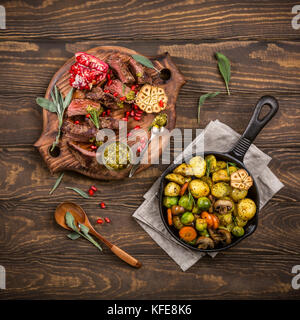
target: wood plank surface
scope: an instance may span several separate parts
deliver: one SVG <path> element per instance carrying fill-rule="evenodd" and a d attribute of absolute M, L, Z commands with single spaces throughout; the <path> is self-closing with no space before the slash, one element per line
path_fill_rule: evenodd
<path fill-rule="evenodd" d="M 6 266 L 7 290 L 0 290 L 0 299 L 230 299 L 300 299 L 300 292 L 291 288 L 292 266 L 300 264 L 300 60 L 300 31 L 291 28 L 292 8 L 297 1 L 231 1 L 203 0 L 98 1 L 68 0 L 14 1 L 3 0 L 0 4 L 5 6 L 7 15 L 7 29 L 0 32 L 0 265 Z M 36 96 L 43 96 L 54 73 L 77 51 L 84 51 L 100 45 L 124 46 L 150 56 L 168 51 L 188 82 L 180 92 L 177 102 L 177 128 L 203 128 L 212 120 L 219 119 L 241 134 L 245 129 L 256 101 L 264 94 L 272 94 L 279 100 L 280 110 L 254 143 L 272 158 L 270 168 L 286 186 L 261 210 L 258 228 L 254 235 L 213 259 L 205 257 L 186 272 L 182 272 L 176 264 L 144 231 L 131 216 L 143 201 L 143 196 L 167 165 L 155 165 L 131 179 L 122 180 L 117 183 L 96 181 L 75 173 L 67 172 L 59 188 L 50 197 L 49 192 L 58 176 L 51 176 L 40 156 L 32 145 L 40 135 L 42 127 L 42 111 L 35 103 Z M 53 216 L 56 207 L 61 201 L 74 201 L 83 206 L 96 229 L 111 241 L 141 260 L 143 267 L 138 270 L 130 268 L 104 248 L 103 254 L 83 239 L 72 241 L 66 237 L 67 231 L 56 225 Z M 227 94 L 213 54 L 218 51 L 223 53 L 231 60 L 232 76 L 230 84 L 231 96 Z M 94 198 L 87 200 L 64 188 L 72 185 L 86 190 L 94 183 L 99 189 Z M 197 124 L 197 105 L 200 94 L 221 90 L 221 95 L 206 101 L 201 110 L 201 124 Z M 111 224 L 95 225 L 99 216 L 112 218 Z M 107 208 L 102 211 L 98 205 L 99 201 L 105 201 Z"/>

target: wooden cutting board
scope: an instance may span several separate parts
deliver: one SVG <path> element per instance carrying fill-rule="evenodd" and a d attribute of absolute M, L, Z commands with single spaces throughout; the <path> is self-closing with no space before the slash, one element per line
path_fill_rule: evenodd
<path fill-rule="evenodd" d="M 122 179 L 128 176 L 131 166 L 123 170 L 119 171 L 109 170 L 103 164 L 99 170 L 95 171 L 82 166 L 76 158 L 72 154 L 67 143 L 67 139 L 62 134 L 55 156 L 50 154 L 49 150 L 57 134 L 58 126 L 58 120 L 56 114 L 43 109 L 43 130 L 41 136 L 34 145 L 38 150 L 52 173 L 68 170 L 78 172 L 90 177 L 97 179 L 105 180 Z M 175 103 L 180 89 L 185 82 L 185 79 L 173 62 L 169 54 L 165 53 L 156 57 L 148 57 L 152 62 L 156 69 L 160 70 L 166 69 L 170 71 L 170 76 L 168 80 L 164 79 L 162 75 L 158 73 L 154 70 L 150 70 L 154 85 L 163 87 L 168 97 L 168 103 L 167 107 L 163 112 L 168 115 L 168 122 L 166 128 L 170 131 L 175 128 L 176 118 Z M 68 60 L 56 73 L 53 77 L 47 89 L 45 98 L 50 99 L 50 94 L 55 84 L 65 96 L 71 88 L 69 81 L 69 69 L 71 65 L 75 63 L 75 57 Z M 103 46 L 91 49 L 86 52 L 95 56 L 101 60 L 106 60 L 106 57 L 113 53 L 118 52 L 129 55 L 141 53 L 123 47 L 111 46 Z M 168 145 L 169 137 L 165 135 L 159 144 L 154 142 L 149 145 L 148 160 L 148 164 L 142 164 L 139 168 L 137 172 L 144 170 L 150 166 L 150 158 L 155 159 L 159 158 L 164 148 Z M 137 121 L 130 117 L 128 123 L 128 132 L 138 124 L 147 132 L 156 114 L 144 114 L 141 120 Z M 120 119 L 124 117 L 125 109 L 120 109 L 111 113 L 112 117 Z"/>

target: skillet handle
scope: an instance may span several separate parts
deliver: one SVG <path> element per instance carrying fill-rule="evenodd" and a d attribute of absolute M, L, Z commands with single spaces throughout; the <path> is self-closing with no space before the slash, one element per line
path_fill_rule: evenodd
<path fill-rule="evenodd" d="M 279 104 L 275 98 L 271 96 L 263 96 L 257 103 L 253 114 L 245 131 L 234 147 L 227 153 L 242 162 L 244 157 L 250 146 L 256 137 L 259 133 L 264 127 L 274 116 L 277 112 L 279 108 Z M 270 109 L 266 115 L 261 119 L 258 118 L 264 105 L 269 105 Z"/>

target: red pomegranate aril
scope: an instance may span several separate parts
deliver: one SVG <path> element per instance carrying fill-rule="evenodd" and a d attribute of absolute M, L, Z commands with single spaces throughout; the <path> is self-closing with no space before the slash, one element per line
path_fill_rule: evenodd
<path fill-rule="evenodd" d="M 103 219 L 99 218 L 98 220 L 97 218 L 97 224 L 103 224 L 104 223 Z"/>
<path fill-rule="evenodd" d="M 104 110 L 102 113 L 102 117 L 105 117 L 106 116 L 106 112 Z"/>
<path fill-rule="evenodd" d="M 104 202 L 102 202 L 99 204 L 102 209 L 104 209 L 106 206 Z"/>
<path fill-rule="evenodd" d="M 140 115 L 144 113 L 143 112 L 142 110 L 138 110 L 137 109 L 136 114 Z"/>
<path fill-rule="evenodd" d="M 140 147 L 139 148 L 138 146 L 137 151 L 139 154 L 142 150 L 142 148 Z"/>
<path fill-rule="evenodd" d="M 136 105 L 133 105 L 134 109 L 137 110 L 140 108 Z"/>
<path fill-rule="evenodd" d="M 107 84 L 109 87 L 112 83 L 112 80 L 110 79 Z"/>
<path fill-rule="evenodd" d="M 77 120 L 74 122 L 77 126 L 79 124 L 79 120 Z"/>
<path fill-rule="evenodd" d="M 135 116 L 135 113 L 133 109 L 130 113 L 130 116 L 133 117 Z"/>
<path fill-rule="evenodd" d="M 93 185 L 89 188 L 95 192 L 97 191 L 97 188 Z"/>
<path fill-rule="evenodd" d="M 90 114 L 86 114 L 86 118 L 90 118 L 91 115 Z"/>
<path fill-rule="evenodd" d="M 94 191 L 91 189 L 89 189 L 88 192 L 90 196 L 93 196 L 94 195 Z"/>
<path fill-rule="evenodd" d="M 107 79 L 110 80 L 111 78 L 111 76 L 109 72 L 107 75 Z"/>
<path fill-rule="evenodd" d="M 123 101 L 127 98 L 124 96 L 119 98 L 121 99 L 119 100 Z"/>
<path fill-rule="evenodd" d="M 129 117 L 130 113 L 128 110 L 125 114 L 126 117 Z"/>
<path fill-rule="evenodd" d="M 111 92 L 107 89 L 106 89 L 102 91 L 104 91 L 104 93 L 108 93 Z"/>
<path fill-rule="evenodd" d="M 141 120 L 141 116 L 136 116 L 138 115 L 134 116 L 134 120 L 139 121 Z"/>
<path fill-rule="evenodd" d="M 124 121 L 128 121 L 128 118 L 125 117 L 120 120 Z"/>
<path fill-rule="evenodd" d="M 131 89 L 133 92 L 136 88 L 136 86 L 134 85 L 133 86 L 132 84 Z"/>
<path fill-rule="evenodd" d="M 91 145 L 91 149 L 93 150 L 97 150 L 97 146 L 93 145 Z"/>
<path fill-rule="evenodd" d="M 159 101 L 159 106 L 162 107 L 164 106 L 164 104 L 162 100 Z"/>
<path fill-rule="evenodd" d="M 106 112 L 108 117 L 110 115 L 111 111 L 109 108 Z"/>
<path fill-rule="evenodd" d="M 141 128 L 141 126 L 137 125 L 134 127 L 134 130 L 137 130 Z"/>
<path fill-rule="evenodd" d="M 116 92 L 112 95 L 115 97 L 119 96 L 118 95 L 118 93 Z"/>
<path fill-rule="evenodd" d="M 104 219 L 106 223 L 110 223 L 112 221 L 107 217 L 104 218 Z"/>

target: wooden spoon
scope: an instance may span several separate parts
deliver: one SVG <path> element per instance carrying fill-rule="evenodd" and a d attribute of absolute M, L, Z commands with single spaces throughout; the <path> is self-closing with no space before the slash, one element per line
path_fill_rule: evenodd
<path fill-rule="evenodd" d="M 130 265 L 137 268 L 141 267 L 142 264 L 136 259 L 115 245 L 111 243 L 99 234 L 92 226 L 86 214 L 82 208 L 78 205 L 74 203 L 70 202 L 64 202 L 59 205 L 56 209 L 55 214 L 55 219 L 58 224 L 64 228 L 68 230 L 73 230 L 67 226 L 65 222 L 65 216 L 66 212 L 70 212 L 73 216 L 77 225 L 79 223 L 84 225 L 89 228 L 89 233 L 96 237 L 109 247 L 111 251 L 121 259 Z"/>

